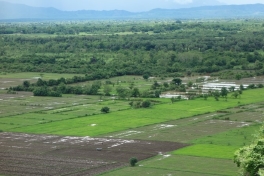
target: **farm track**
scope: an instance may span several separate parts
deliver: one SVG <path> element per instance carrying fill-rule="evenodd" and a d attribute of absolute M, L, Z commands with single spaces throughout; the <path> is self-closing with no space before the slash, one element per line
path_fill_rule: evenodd
<path fill-rule="evenodd" d="M 95 175 L 117 168 L 128 165 L 129 158 L 136 157 L 140 160 L 146 159 L 150 157 L 186 146 L 186 144 L 171 142 L 160 142 L 152 141 L 130 140 L 114 139 L 102 138 L 78 137 L 71 137 L 47 135 L 38 135 L 18 133 L 0 133 L 0 174 L 8 175 L 25 176 L 44 175 L 42 176 L 55 175 L 80 176 L 87 175 Z M 98 148 L 102 151 L 97 151 Z"/>

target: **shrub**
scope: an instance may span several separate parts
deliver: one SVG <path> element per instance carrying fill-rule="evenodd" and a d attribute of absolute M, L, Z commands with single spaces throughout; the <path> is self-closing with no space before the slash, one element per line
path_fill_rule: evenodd
<path fill-rule="evenodd" d="M 130 159 L 130 164 L 133 168 L 135 166 L 138 161 L 137 158 L 133 157 L 131 158 Z"/>
<path fill-rule="evenodd" d="M 102 113 L 109 113 L 110 109 L 111 108 L 105 107 L 104 106 L 101 110 Z"/>
<path fill-rule="evenodd" d="M 146 108 L 150 107 L 151 103 L 149 100 L 145 100 L 147 101 L 143 101 L 141 106 L 144 108 Z"/>

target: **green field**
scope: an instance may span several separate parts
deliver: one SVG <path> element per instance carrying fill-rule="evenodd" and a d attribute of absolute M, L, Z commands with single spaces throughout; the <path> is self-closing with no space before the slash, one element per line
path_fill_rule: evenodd
<path fill-rule="evenodd" d="M 255 125 L 247 126 L 246 126 L 242 128 L 237 128 L 227 131 L 213 135 L 210 135 L 199 138 L 196 139 L 191 141 L 192 143 L 199 144 L 211 144 L 225 146 L 242 146 L 250 144 L 254 138 L 253 137 L 252 135 L 256 133 L 259 129 L 261 125 L 262 124 L 253 124 Z"/>
<path fill-rule="evenodd" d="M 130 110 L 112 112 L 106 115 L 105 114 L 101 114 L 94 116 L 82 117 L 75 119 L 49 123 L 17 128 L 13 131 L 19 132 L 23 132 L 53 134 L 67 135 L 90 136 L 94 136 L 106 134 L 113 132 L 154 124 L 162 123 L 168 121 L 184 118 L 215 111 L 237 106 L 239 105 L 262 101 L 262 97 L 264 93 L 263 89 L 259 89 L 255 90 L 251 90 L 245 91 L 241 99 L 235 99 L 229 98 L 227 102 L 222 100 L 216 102 L 212 97 L 207 100 L 199 99 L 188 101 L 183 101 L 172 104 L 170 103 L 156 105 L 148 109 L 128 109 Z M 80 108 L 76 107 L 76 110 L 70 110 L 68 115 L 67 113 L 63 114 L 70 117 L 68 118 L 79 117 L 77 112 L 75 115 L 74 111 L 81 111 L 85 107 Z M 89 114 L 89 108 L 87 108 L 87 113 L 83 112 L 79 114 Z M 94 127 L 89 126 L 89 124 L 98 124 Z M 52 116 L 48 112 L 47 116 Z M 238 105 L 238 100 L 240 102 Z M 74 113 L 69 113 L 72 111 Z M 120 107 L 122 106 L 120 103 Z M 50 111 L 53 112 L 54 110 Z"/>
<path fill-rule="evenodd" d="M 259 19 L 243 19 L 232 20 L 184 20 L 172 19 L 162 20 L 158 19 L 148 20 L 109 20 L 105 21 L 89 20 L 70 21 L 12 22 L 2 21 L 0 31 L 0 131 L 3 136 L 14 132 L 14 136 L 18 133 L 40 134 L 44 136 L 48 134 L 68 138 L 89 136 L 108 140 L 141 140 L 141 142 L 173 145 L 170 150 L 175 150 L 177 146 L 188 146 L 178 150 L 162 153 L 152 145 L 158 155 L 139 162 L 136 167 L 124 167 L 129 165 L 129 155 L 135 155 L 134 150 L 138 152 L 140 147 L 146 147 L 145 151 L 149 152 L 147 145 L 141 146 L 137 144 L 121 144 L 124 149 L 120 151 L 112 149 L 102 151 L 102 158 L 105 151 L 109 154 L 113 151 L 116 158 L 123 154 L 122 163 L 115 162 L 112 167 L 122 165 L 123 167 L 101 175 L 139 175 L 170 176 L 174 175 L 187 176 L 229 176 L 237 175 L 238 169 L 232 160 L 234 152 L 239 148 L 251 143 L 255 132 L 263 125 L 264 101 L 264 67 L 263 63 L 264 59 L 263 20 Z M 219 81 L 239 85 L 250 85 L 248 89 L 241 92 L 230 92 L 226 98 L 221 97 L 217 100 L 217 91 L 213 90 L 208 92 L 208 97 L 204 96 L 204 83 L 221 83 Z M 161 95 L 189 97 L 190 93 L 196 94 L 197 98 L 190 100 L 167 98 L 152 98 Z M 54 146 L 55 154 L 48 150 L 45 154 L 56 156 L 56 151 L 66 155 L 67 151 L 64 147 L 59 150 Z M 12 145 L 6 147 L 1 140 L 0 146 L 9 152 L 13 146 L 13 138 L 10 138 Z M 148 99 L 152 105 L 146 109 L 141 103 Z M 107 113 L 100 112 L 103 107 L 109 107 L 111 112 Z M 16 163 L 6 168 L 11 170 L 16 167 Z M 33 95 L 48 96 L 63 96 L 61 97 L 39 97 Z M 21 148 L 17 148 L 18 153 L 25 154 Z M 124 150 L 129 151 L 128 155 L 124 156 Z M 95 153 L 95 158 L 99 161 L 100 157 Z M 84 157 L 86 164 L 90 156 Z M 66 78 L 66 82 L 56 79 Z M 105 165 L 103 171 L 107 169 L 109 165 Z M 133 150 L 125 147 L 134 146 Z M 83 156 L 82 149 L 77 149 Z M 87 151 L 87 147 L 83 142 L 83 146 Z M 106 160 L 114 160 L 108 156 Z M 42 82 L 39 78 L 46 80 Z"/>
<path fill-rule="evenodd" d="M 193 100 L 182 100 L 177 102 L 171 103 L 170 99 L 151 99 L 156 102 L 149 108 L 134 109 L 129 106 L 128 102 L 139 99 L 122 100 L 112 99 L 112 97 L 80 95 L 64 95 L 60 98 L 44 97 L 34 97 L 29 94 L 18 94 L 10 95 L 2 94 L 0 130 L 6 132 L 16 132 L 40 134 L 53 134 L 65 136 L 81 136 L 104 137 L 179 142 L 190 144 L 190 146 L 171 152 L 162 154 L 144 161 L 140 161 L 136 168 L 126 167 L 102 175 L 145 175 L 145 172 L 154 175 L 236 175 L 237 171 L 236 166 L 232 163 L 233 153 L 240 147 L 249 144 L 252 139 L 252 135 L 257 131 L 261 124 L 263 117 L 263 103 L 264 89 L 256 89 L 244 91 L 241 97 L 236 99 L 229 96 L 227 100 L 221 98 L 217 102 L 212 96 L 205 100 L 202 98 L 197 98 Z M 125 76 L 111 79 L 111 81 L 116 82 L 120 85 L 126 87 L 133 82 L 138 86 L 142 86 L 143 89 L 147 89 L 154 81 L 146 81 L 138 77 Z M 100 109 L 105 106 L 110 107 L 110 113 L 106 114 L 101 114 Z"/>
<path fill-rule="evenodd" d="M 62 77 L 67 78 L 72 78 L 74 76 L 83 76 L 83 74 L 68 74 L 62 73 L 64 74 L 54 73 L 47 73 L 31 72 L 21 72 L 19 73 L 0 73 L 0 79 L 2 78 L 15 79 L 13 78 L 26 79 L 36 79 L 40 78 L 45 79 L 58 79 Z"/>
<path fill-rule="evenodd" d="M 101 175 L 110 176 L 114 176 L 118 175 L 122 176 L 129 175 L 127 176 L 138 175 L 152 175 L 156 176 L 167 175 L 178 175 L 199 176 L 206 175 L 210 176 L 214 175 L 225 176 L 231 176 L 237 175 L 237 169 L 235 165 L 232 160 L 226 159 L 222 159 L 202 157 L 189 156 L 179 155 L 171 155 L 160 155 L 151 159 L 144 161 L 138 163 L 139 167 L 128 167 L 118 170 L 106 173 Z"/>
<path fill-rule="evenodd" d="M 201 157 L 218 158 L 229 159 L 233 159 L 234 155 L 234 152 L 240 147 L 232 146 L 224 146 L 208 144 L 197 144 L 195 145 L 194 145 L 177 150 L 173 152 L 173 154 L 178 155 L 196 156 Z"/>

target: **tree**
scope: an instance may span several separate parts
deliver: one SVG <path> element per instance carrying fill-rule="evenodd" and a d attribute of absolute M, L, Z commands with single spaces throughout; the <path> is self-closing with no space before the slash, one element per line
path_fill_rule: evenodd
<path fill-rule="evenodd" d="M 118 93 L 119 98 L 124 99 L 128 97 L 130 97 L 130 90 L 127 89 L 121 86 L 118 86 L 116 89 L 117 95 Z"/>
<path fill-rule="evenodd" d="M 137 158 L 133 157 L 131 158 L 130 159 L 130 164 L 133 168 L 135 166 L 138 161 Z"/>
<path fill-rule="evenodd" d="M 250 86 L 249 84 L 247 88 L 250 89 L 255 89 L 256 87 L 256 85 L 254 84 L 250 84 Z"/>
<path fill-rule="evenodd" d="M 101 110 L 102 113 L 109 113 L 110 109 L 109 107 L 103 107 Z"/>
<path fill-rule="evenodd" d="M 163 85 L 166 89 L 167 88 L 169 87 L 169 84 L 166 82 L 164 82 Z"/>
<path fill-rule="evenodd" d="M 30 86 L 30 82 L 28 81 L 24 81 L 23 84 L 24 87 L 28 88 Z"/>
<path fill-rule="evenodd" d="M 132 107 L 133 107 L 134 102 L 132 101 L 128 103 L 130 104 L 129 105 Z"/>
<path fill-rule="evenodd" d="M 43 80 L 39 78 L 37 82 L 36 83 L 37 86 L 43 86 L 47 85 L 46 81 Z"/>
<path fill-rule="evenodd" d="M 237 91 L 233 93 L 232 96 L 232 97 L 236 98 L 240 95 L 239 92 L 238 93 Z"/>
<path fill-rule="evenodd" d="M 186 72 L 187 76 L 191 76 L 192 74 L 192 72 L 190 70 Z"/>
<path fill-rule="evenodd" d="M 181 100 L 181 96 L 176 96 L 178 97 L 171 97 L 171 99 L 170 99 L 172 104 L 177 101 L 180 101 Z"/>
<path fill-rule="evenodd" d="M 170 99 L 172 104 L 176 101 L 175 97 L 171 97 L 171 99 Z"/>
<path fill-rule="evenodd" d="M 182 84 L 182 80 L 179 78 L 175 78 L 172 80 L 172 84 L 174 84 L 178 85 L 178 86 Z"/>
<path fill-rule="evenodd" d="M 149 76 L 148 74 L 144 74 L 143 77 L 145 80 L 148 80 Z"/>
<path fill-rule="evenodd" d="M 159 90 L 155 90 L 154 93 L 154 97 L 156 98 L 160 98 L 161 91 Z"/>
<path fill-rule="evenodd" d="M 188 100 L 193 100 L 191 99 L 195 98 L 196 94 L 195 92 L 189 92 L 184 95 L 186 96 Z"/>
<path fill-rule="evenodd" d="M 149 100 L 144 100 L 146 101 L 143 101 L 141 105 L 143 108 L 147 108 L 150 107 L 151 103 Z"/>
<path fill-rule="evenodd" d="M 234 92 L 235 90 L 235 86 L 232 86 L 228 88 L 230 92 Z"/>
<path fill-rule="evenodd" d="M 213 92 L 213 95 L 216 101 L 219 101 L 220 94 L 218 90 L 217 90 Z"/>
<path fill-rule="evenodd" d="M 193 85 L 193 84 L 190 80 L 187 85 L 188 87 L 192 87 Z"/>
<path fill-rule="evenodd" d="M 48 96 L 48 91 L 50 91 L 46 88 L 48 87 L 38 87 L 33 90 L 33 95 L 36 96 Z"/>
<path fill-rule="evenodd" d="M 255 69 L 262 69 L 263 67 L 263 63 L 258 60 L 256 60 L 255 63 Z"/>
<path fill-rule="evenodd" d="M 157 81 L 154 81 L 154 84 L 150 87 L 155 90 L 156 89 L 161 86 L 160 85 Z"/>
<path fill-rule="evenodd" d="M 241 91 L 245 89 L 243 83 L 242 85 L 241 83 L 240 88 Z"/>
<path fill-rule="evenodd" d="M 76 86 L 74 89 L 74 94 L 80 95 L 83 94 L 83 88 L 80 86 Z"/>
<path fill-rule="evenodd" d="M 134 97 L 139 97 L 140 96 L 140 92 L 138 88 L 133 88 L 132 93 L 131 91 L 131 96 Z"/>
<path fill-rule="evenodd" d="M 242 78 L 241 74 L 236 74 L 235 77 L 238 81 L 239 80 Z"/>
<path fill-rule="evenodd" d="M 209 99 L 208 98 L 208 94 L 203 94 L 204 101 L 205 100 Z"/>
<path fill-rule="evenodd" d="M 250 146 L 245 146 L 236 151 L 234 157 L 234 163 L 236 163 L 238 167 L 242 168 L 241 169 L 241 174 L 246 176 L 250 176 L 263 175 L 263 170 L 260 170 L 264 168 L 264 135 L 263 130 L 264 132 L 264 128 L 263 125 L 260 129 L 258 134 L 256 136 L 255 134 L 255 139 Z M 262 173 L 262 174 L 260 173 L 261 171 Z"/>
<path fill-rule="evenodd" d="M 220 94 L 221 94 L 222 97 L 227 97 L 228 91 L 226 87 L 222 87 L 221 90 Z"/>
<path fill-rule="evenodd" d="M 263 88 L 263 84 L 258 84 L 257 87 L 259 88 Z"/>
<path fill-rule="evenodd" d="M 112 87 L 109 85 L 104 85 L 104 87 L 103 92 L 104 92 L 106 96 L 110 96 L 110 92 L 112 91 Z"/>

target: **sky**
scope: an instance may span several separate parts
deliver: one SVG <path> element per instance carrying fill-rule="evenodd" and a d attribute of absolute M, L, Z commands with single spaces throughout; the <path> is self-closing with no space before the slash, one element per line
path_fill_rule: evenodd
<path fill-rule="evenodd" d="M 52 7 L 56 8 L 60 10 L 72 11 L 79 10 L 114 10 L 116 9 L 121 10 L 125 10 L 133 12 L 147 11 L 152 9 L 159 8 L 173 9 L 191 7 L 207 5 L 219 5 L 242 4 L 253 4 L 260 3 L 264 4 L 264 0 L 0 0 L 3 1 L 21 4 L 25 4 L 30 6 L 41 7 Z"/>

